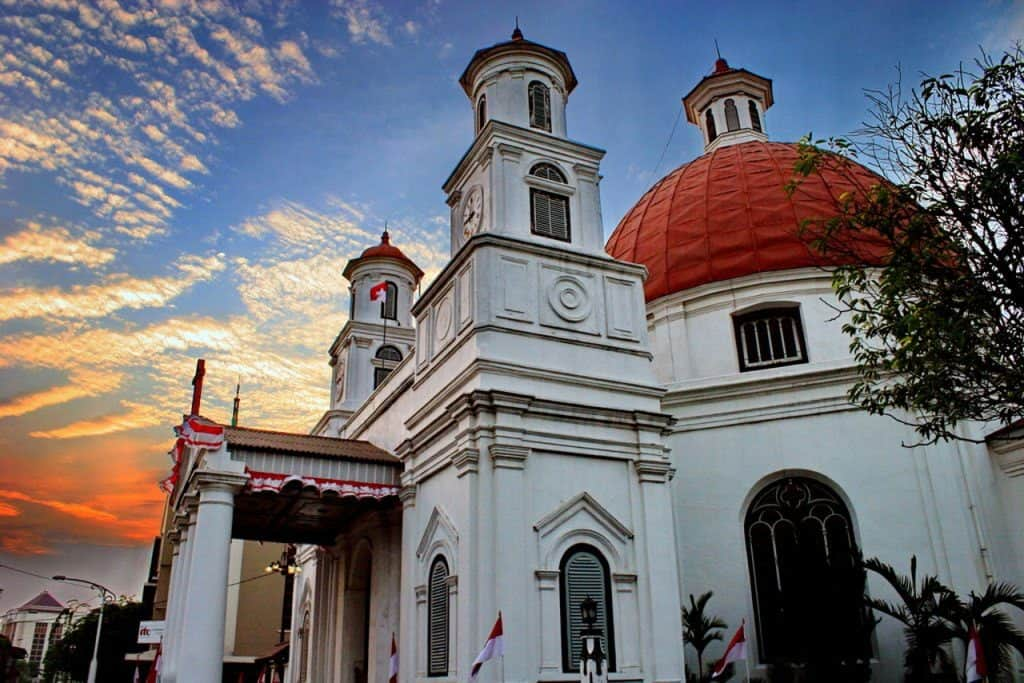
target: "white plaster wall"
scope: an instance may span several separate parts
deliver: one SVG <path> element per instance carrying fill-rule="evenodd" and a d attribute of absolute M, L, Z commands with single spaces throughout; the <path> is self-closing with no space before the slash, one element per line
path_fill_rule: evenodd
<path fill-rule="evenodd" d="M 474 95 L 470 98 L 474 111 L 474 122 L 476 105 L 482 93 L 487 95 L 487 118 L 508 123 L 525 128 L 530 128 L 528 92 L 529 83 L 536 80 L 543 83 L 549 88 L 551 109 L 551 135 L 566 137 L 565 105 L 567 97 L 559 70 L 544 56 L 518 52 L 511 55 L 503 55 L 492 59 L 481 68 L 471 90 Z"/>

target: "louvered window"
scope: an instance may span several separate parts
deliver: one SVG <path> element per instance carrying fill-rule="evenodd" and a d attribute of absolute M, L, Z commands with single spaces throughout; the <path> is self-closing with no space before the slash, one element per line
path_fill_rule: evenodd
<path fill-rule="evenodd" d="M 551 128 L 550 95 L 549 88 L 539 81 L 532 81 L 528 86 L 530 123 L 531 127 L 538 128 L 550 132 Z"/>
<path fill-rule="evenodd" d="M 748 103 L 748 107 L 752 128 L 759 132 L 763 131 L 756 103 L 751 99 Z"/>
<path fill-rule="evenodd" d="M 531 225 L 532 233 L 564 241 L 570 241 L 570 229 L 568 197 L 531 187 Z"/>
<path fill-rule="evenodd" d="M 727 128 L 729 132 L 739 130 L 740 126 L 737 108 L 733 100 L 731 99 L 727 99 L 724 105 Z"/>
<path fill-rule="evenodd" d="M 717 137 L 717 131 L 714 116 L 712 110 L 708 109 L 705 114 L 708 139 L 709 143 L 714 141 Z"/>
<path fill-rule="evenodd" d="M 845 504 L 829 486 L 809 478 L 789 477 L 770 484 L 755 496 L 746 515 L 744 529 L 746 539 L 760 661 L 800 661 L 808 651 L 817 653 L 821 661 L 854 662 L 870 657 L 871 623 L 863 607 L 864 577 L 857 565 L 858 554 L 850 515 Z"/>
<path fill-rule="evenodd" d="M 566 179 L 563 173 L 555 166 L 549 163 L 540 163 L 531 168 L 530 175 L 559 183 L 566 184 Z"/>
<path fill-rule="evenodd" d="M 563 671 L 568 672 L 578 672 L 582 641 L 582 631 L 587 627 L 582 621 L 580 605 L 588 596 L 597 603 L 597 618 L 594 627 L 602 631 L 601 647 L 608 659 L 608 671 L 615 671 L 615 660 L 609 574 L 605 561 L 596 549 L 585 545 L 571 547 L 561 562 L 562 651 L 563 655 Z"/>
<path fill-rule="evenodd" d="M 765 309 L 734 318 L 736 340 L 739 357 L 740 371 L 746 371 L 808 362 L 798 307 Z"/>
<path fill-rule="evenodd" d="M 479 100 L 477 106 L 477 131 L 479 132 L 485 125 L 487 121 L 486 100 L 486 96 L 482 95 Z"/>
<path fill-rule="evenodd" d="M 385 299 L 381 302 L 381 318 L 391 320 L 397 319 L 397 306 L 398 290 L 397 285 L 393 282 L 387 280 L 386 285 Z"/>
<path fill-rule="evenodd" d="M 431 566 L 429 578 L 428 595 L 428 676 L 446 676 L 448 672 L 449 650 L 449 606 L 448 583 L 449 569 L 444 557 L 437 557 Z"/>

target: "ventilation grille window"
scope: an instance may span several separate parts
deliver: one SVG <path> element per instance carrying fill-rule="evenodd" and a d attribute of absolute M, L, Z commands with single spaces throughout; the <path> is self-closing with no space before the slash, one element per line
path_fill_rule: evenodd
<path fill-rule="evenodd" d="M 529 86 L 530 127 L 538 128 L 550 132 L 551 128 L 550 99 L 549 89 L 542 83 L 538 81 L 532 81 Z"/>
<path fill-rule="evenodd" d="M 597 619 L 594 626 L 602 631 L 601 650 L 608 656 L 609 670 L 614 670 L 614 650 L 609 644 L 612 624 L 609 606 L 609 587 L 607 571 L 601 559 L 591 549 L 579 549 L 570 552 L 563 564 L 562 572 L 563 588 L 563 667 L 566 672 L 578 671 L 582 645 L 581 636 L 585 626 L 581 618 L 580 605 L 588 596 L 597 603 Z"/>
<path fill-rule="evenodd" d="M 448 577 L 448 567 L 443 558 L 436 558 L 432 566 L 429 581 L 428 630 L 428 676 L 446 676 L 448 672 L 449 646 L 449 606 L 447 581 Z"/>
<path fill-rule="evenodd" d="M 784 309 L 770 309 L 735 318 L 736 337 L 741 371 L 745 371 L 808 362 L 798 308 L 786 308 Z"/>
<path fill-rule="evenodd" d="M 740 129 L 740 126 L 738 112 L 735 103 L 731 98 L 725 101 L 724 107 L 727 129 L 729 131 L 735 131 Z"/>
<path fill-rule="evenodd" d="M 569 209 L 568 198 L 563 196 L 537 189 L 531 189 L 532 221 L 532 233 L 563 241 L 570 241 Z"/>
<path fill-rule="evenodd" d="M 748 101 L 748 106 L 751 123 L 753 129 L 759 132 L 762 132 L 762 127 L 757 107 L 754 101 Z"/>

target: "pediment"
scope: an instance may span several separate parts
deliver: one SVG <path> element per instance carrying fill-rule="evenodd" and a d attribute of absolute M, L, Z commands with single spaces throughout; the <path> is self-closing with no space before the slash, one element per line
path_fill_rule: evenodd
<path fill-rule="evenodd" d="M 584 491 L 563 503 L 536 523 L 533 528 L 543 538 L 554 532 L 567 526 L 580 526 L 571 521 L 581 515 L 589 517 L 610 536 L 617 539 L 621 544 L 633 538 L 634 534 L 628 527 L 587 492 Z"/>
<path fill-rule="evenodd" d="M 422 558 L 439 535 L 445 538 L 453 547 L 457 546 L 458 534 L 454 525 L 448 516 L 440 506 L 435 506 L 431 513 L 430 517 L 419 542 L 416 552 L 418 558 Z"/>

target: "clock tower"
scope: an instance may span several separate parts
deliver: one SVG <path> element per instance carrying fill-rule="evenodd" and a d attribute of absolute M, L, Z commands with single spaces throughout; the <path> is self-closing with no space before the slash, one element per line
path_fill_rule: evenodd
<path fill-rule="evenodd" d="M 475 140 L 444 185 L 451 211 L 451 242 L 453 255 L 474 235 L 485 233 L 499 234 L 591 253 L 603 253 L 603 232 L 600 212 L 599 165 L 605 151 L 567 139 L 565 106 L 578 81 L 564 52 L 525 39 L 518 26 L 510 40 L 477 51 L 459 80 L 474 109 Z"/>

